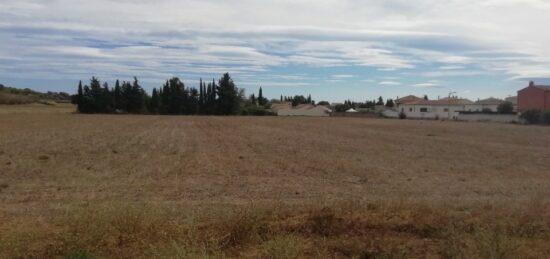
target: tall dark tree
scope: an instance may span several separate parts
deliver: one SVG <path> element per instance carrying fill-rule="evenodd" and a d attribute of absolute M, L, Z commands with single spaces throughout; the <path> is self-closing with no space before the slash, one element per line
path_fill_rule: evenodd
<path fill-rule="evenodd" d="M 121 89 L 119 80 L 117 79 L 115 83 L 114 92 L 113 91 L 114 98 L 113 96 L 114 102 L 114 106 L 115 110 L 122 110 L 125 106 L 123 102 L 122 95 L 122 91 Z"/>
<path fill-rule="evenodd" d="M 387 99 L 386 102 L 385 106 L 390 108 L 394 107 L 394 101 L 391 99 Z"/>
<path fill-rule="evenodd" d="M 201 77 L 199 85 L 200 89 L 199 94 L 199 102 L 201 107 L 201 109 L 204 104 L 204 99 L 203 84 L 202 79 Z"/>
<path fill-rule="evenodd" d="M 378 98 L 378 102 L 377 100 L 376 105 L 384 105 L 384 101 L 382 97 L 381 96 Z"/>
<path fill-rule="evenodd" d="M 260 86 L 258 97 L 258 104 L 261 106 L 265 105 L 267 103 L 267 99 L 263 97 L 263 92 L 261 87 Z"/>
<path fill-rule="evenodd" d="M 152 92 L 151 98 L 149 106 L 149 111 L 154 114 L 159 113 L 160 105 L 160 98 L 159 93 L 158 93 L 156 88 L 154 88 Z"/>
<path fill-rule="evenodd" d="M 82 82 L 80 79 L 78 87 L 76 102 L 77 106 L 77 110 L 80 112 L 82 112 L 82 108 L 83 94 Z"/>
<path fill-rule="evenodd" d="M 219 99 L 217 102 L 217 113 L 221 115 L 230 115 L 237 114 L 239 109 L 239 99 L 238 90 L 235 85 L 229 74 L 230 73 L 225 73 L 219 81 L 218 92 Z"/>
<path fill-rule="evenodd" d="M 250 102 L 254 105 L 256 105 L 256 99 L 254 94 L 253 93 L 250 97 Z"/>

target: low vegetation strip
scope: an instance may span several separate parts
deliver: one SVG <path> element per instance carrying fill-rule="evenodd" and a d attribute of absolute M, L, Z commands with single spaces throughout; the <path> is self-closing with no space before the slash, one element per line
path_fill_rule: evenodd
<path fill-rule="evenodd" d="M 153 207 L 145 205 L 136 206 L 120 205 L 68 209 L 45 222 L 3 231 L 0 235 L 0 255 L 9 258 L 51 258 L 63 256 L 70 258 L 218 258 L 237 257 L 260 258 L 490 258 L 544 258 L 550 251 L 550 204 L 530 204 L 537 207 L 527 206 L 515 211 L 496 209 L 494 204 L 465 210 L 454 207 L 427 207 L 423 205 L 401 203 L 397 205 L 386 201 L 378 203 L 364 203 L 354 200 L 346 200 L 321 205 L 269 205 L 247 204 L 236 208 L 180 209 Z"/>

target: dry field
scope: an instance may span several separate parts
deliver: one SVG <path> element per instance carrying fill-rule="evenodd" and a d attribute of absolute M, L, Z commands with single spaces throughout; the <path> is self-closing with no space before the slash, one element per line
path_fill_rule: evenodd
<path fill-rule="evenodd" d="M 267 258 L 545 258 L 550 254 L 550 127 L 498 124 L 350 118 L 209 117 L 183 116 L 81 115 L 71 113 L 71 106 L 45 107 L 32 106 L 0 106 L 0 258 L 213 258 L 228 257 Z"/>

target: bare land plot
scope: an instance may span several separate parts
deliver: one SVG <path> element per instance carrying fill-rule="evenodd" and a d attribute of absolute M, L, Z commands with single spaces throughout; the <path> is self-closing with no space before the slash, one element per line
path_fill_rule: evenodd
<path fill-rule="evenodd" d="M 66 112 L 7 112 L 0 107 L 0 252 L 0 257 L 26 256 L 53 257 L 76 253 L 113 257 L 222 257 L 354 257 L 383 256 L 440 258 L 458 255 L 483 258 L 492 253 L 536 258 L 550 253 L 550 128 L 502 124 L 344 118 L 215 117 L 181 116 L 83 115 Z"/>

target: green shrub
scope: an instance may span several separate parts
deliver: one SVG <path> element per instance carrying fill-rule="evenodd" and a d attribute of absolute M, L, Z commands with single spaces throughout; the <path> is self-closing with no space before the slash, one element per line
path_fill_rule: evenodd
<path fill-rule="evenodd" d="M 504 114 L 508 114 L 513 113 L 513 108 L 514 110 L 513 104 L 510 102 L 506 101 L 499 104 L 497 108 L 498 113 Z"/>
<path fill-rule="evenodd" d="M 407 117 L 405 113 L 404 112 L 400 112 L 399 115 L 399 119 L 406 119 Z"/>
<path fill-rule="evenodd" d="M 493 112 L 491 109 L 487 108 L 483 108 L 482 111 L 482 113 L 488 114 L 492 114 Z"/>
<path fill-rule="evenodd" d="M 521 119 L 525 120 L 526 123 L 531 124 L 537 124 L 541 122 L 542 112 L 541 110 L 535 109 L 529 109 L 525 111 L 520 115 L 520 116 Z"/>
<path fill-rule="evenodd" d="M 262 107 L 247 107 L 241 111 L 241 115 L 260 116 L 272 116 L 276 115 L 276 114 Z"/>
<path fill-rule="evenodd" d="M 550 125 L 550 110 L 545 110 L 543 113 L 543 123 L 549 125 Z"/>

